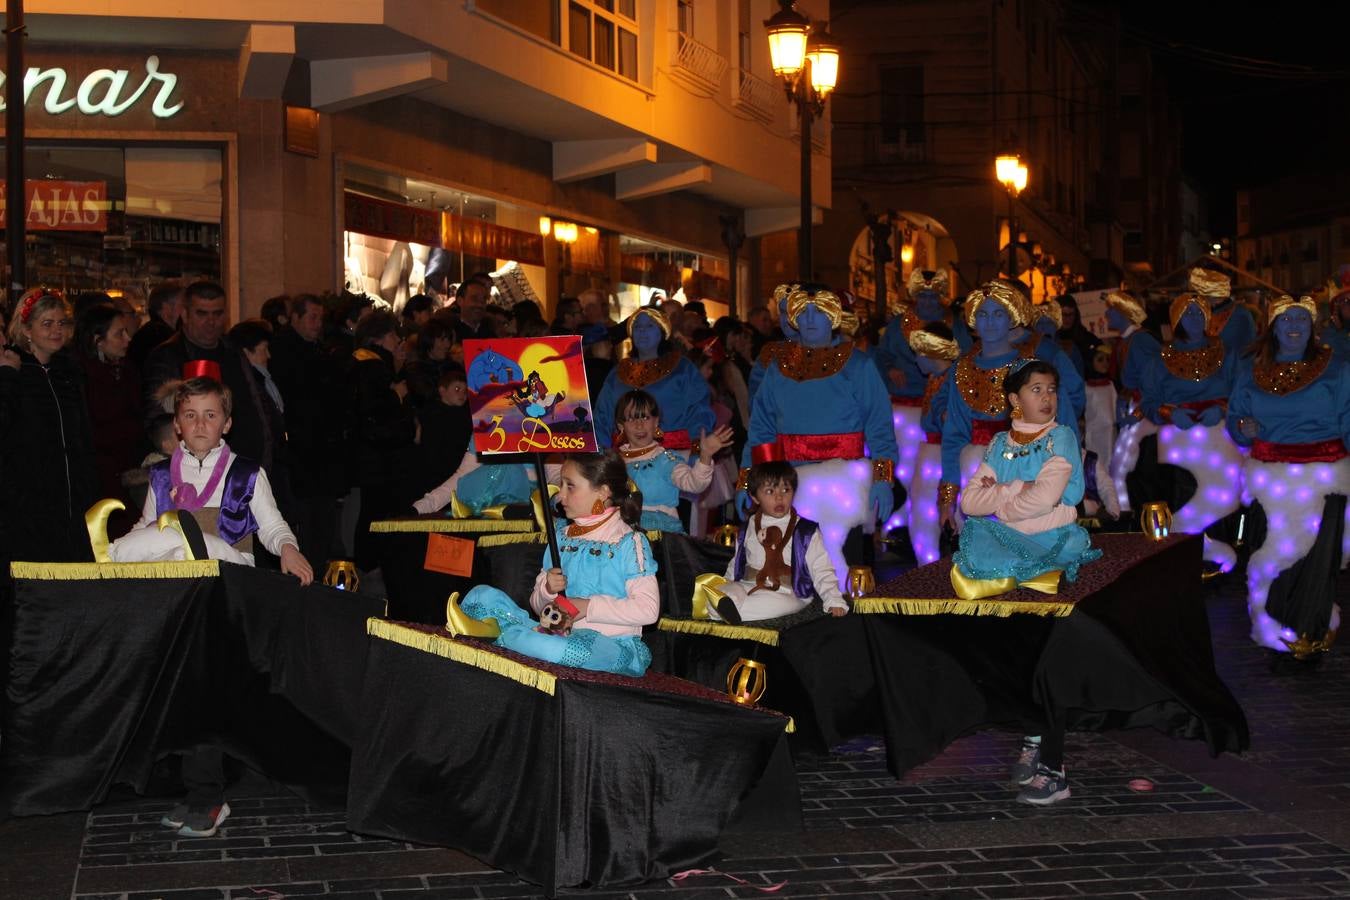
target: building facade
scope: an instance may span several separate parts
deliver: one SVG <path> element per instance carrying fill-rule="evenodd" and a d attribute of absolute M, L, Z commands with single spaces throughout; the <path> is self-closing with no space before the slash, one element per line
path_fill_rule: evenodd
<path fill-rule="evenodd" d="M 657 291 L 705 300 L 713 313 L 749 303 L 760 237 L 796 227 L 799 205 L 799 161 L 794 119 L 771 73 L 762 22 L 777 6 L 770 0 L 437 0 L 358 0 L 337 4 L 305 0 L 273 7 L 232 0 L 194 9 L 166 0 L 122 4 L 29 0 L 25 114 L 31 284 L 144 292 L 164 278 L 216 277 L 225 282 L 235 316 L 252 314 L 272 294 L 349 288 L 399 302 L 412 291 L 446 289 L 471 271 L 493 270 L 504 293 L 536 299 L 549 311 L 559 295 L 599 286 L 628 311 Z M 831 168 L 827 140 L 813 155 L 815 204 L 829 205 Z M 94 221 L 44 224 L 43 214 L 59 207 L 62 191 L 84 198 L 73 206 Z M 723 232 L 750 236 L 734 270 Z"/>
<path fill-rule="evenodd" d="M 1237 198 L 1236 266 L 1292 293 L 1314 293 L 1331 281 L 1339 287 L 1350 283 L 1350 175 L 1342 171 L 1300 173 L 1274 182 L 1239 190 Z"/>
<path fill-rule="evenodd" d="M 871 298 L 874 278 L 868 216 L 881 216 L 890 229 L 891 256 L 886 282 L 893 302 L 910 269 L 948 267 L 955 293 L 1009 271 L 1010 259 L 1037 299 L 1082 287 L 1114 287 L 1123 282 L 1145 282 L 1174 263 L 1179 245 L 1179 208 L 1174 199 L 1179 175 L 1178 128 L 1161 82 L 1144 53 L 1123 45 L 1114 12 L 1049 0 L 921 0 L 893 3 L 863 1 L 840 6 L 830 28 L 842 47 L 840 85 L 835 95 L 833 146 L 835 195 L 818 256 L 830 264 L 826 277 Z M 1029 185 L 1010 206 L 1008 191 L 995 178 L 994 158 L 1012 148 L 1029 168 Z"/>

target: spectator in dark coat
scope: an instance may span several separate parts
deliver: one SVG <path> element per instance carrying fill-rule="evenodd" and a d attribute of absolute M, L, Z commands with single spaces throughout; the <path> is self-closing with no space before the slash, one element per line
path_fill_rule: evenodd
<path fill-rule="evenodd" d="M 116 498 L 129 505 L 132 499 L 122 483 L 122 473 L 137 467 L 143 455 L 146 441 L 141 419 L 142 397 L 139 374 L 126 357 L 131 340 L 128 317 L 111 304 L 102 304 L 85 310 L 77 322 L 74 348 L 83 370 L 85 394 L 93 436 L 99 498 Z M 110 520 L 109 537 L 115 539 L 129 530 L 136 520 L 136 507 L 131 506 Z"/>
<path fill-rule="evenodd" d="M 128 358 L 139 374 L 144 371 L 146 360 L 152 350 L 175 334 L 182 316 L 183 302 L 183 287 L 176 282 L 165 282 L 152 289 L 147 304 L 149 319 L 135 333 L 128 351 Z"/>
<path fill-rule="evenodd" d="M 490 295 L 491 279 L 484 273 L 478 273 L 469 277 L 457 288 L 455 306 L 458 310 L 460 318 L 456 328 L 461 342 L 467 339 L 480 338 L 492 338 L 497 336 L 486 314 L 487 303 Z"/>
<path fill-rule="evenodd" d="M 93 440 L 79 367 L 65 347 L 71 332 L 71 309 L 59 293 L 40 289 L 28 292 L 15 309 L 8 330 L 8 342 L 0 351 L 0 574 L 7 579 L 9 561 L 84 561 L 93 558 L 83 516 L 98 495 L 93 453 Z"/>
<path fill-rule="evenodd" d="M 432 319 L 423 325 L 416 338 L 416 358 L 405 363 L 404 369 L 409 391 L 409 400 L 415 408 L 419 409 L 437 402 L 438 382 L 441 376 L 451 368 L 456 367 L 451 358 L 455 335 L 454 329 L 440 320 Z"/>
<path fill-rule="evenodd" d="M 420 426 L 419 461 L 415 471 L 413 497 L 421 496 L 448 480 L 459 467 L 472 436 L 472 423 L 467 404 L 467 387 L 465 373 L 458 369 L 450 369 L 439 377 L 436 389 L 436 399 L 419 410 L 417 415 Z"/>

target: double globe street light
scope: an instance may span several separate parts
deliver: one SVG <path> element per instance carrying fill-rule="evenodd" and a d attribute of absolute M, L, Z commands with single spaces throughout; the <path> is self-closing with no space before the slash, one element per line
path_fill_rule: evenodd
<path fill-rule="evenodd" d="M 780 10 L 764 22 L 768 37 L 773 72 L 783 81 L 789 101 L 796 105 L 800 130 L 801 194 L 801 216 L 798 246 L 799 265 L 798 278 L 802 281 L 812 281 L 812 226 L 811 123 L 823 114 L 826 99 L 836 86 L 840 59 L 839 49 L 824 26 L 814 29 L 809 19 L 795 10 L 792 0 L 779 0 Z"/>

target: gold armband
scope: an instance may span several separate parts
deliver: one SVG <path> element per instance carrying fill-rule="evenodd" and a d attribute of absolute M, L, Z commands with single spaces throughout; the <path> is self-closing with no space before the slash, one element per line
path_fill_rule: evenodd
<path fill-rule="evenodd" d="M 938 490 L 938 500 L 940 506 L 950 506 L 954 505 L 956 499 L 960 488 L 956 484 L 948 483 L 940 483 Z"/>
<path fill-rule="evenodd" d="M 748 493 L 749 489 L 748 481 L 750 469 L 748 467 L 740 469 L 737 482 L 737 489 Z"/>
<path fill-rule="evenodd" d="M 872 475 L 874 483 L 888 483 L 894 480 L 894 461 L 887 458 L 879 458 L 872 461 Z"/>

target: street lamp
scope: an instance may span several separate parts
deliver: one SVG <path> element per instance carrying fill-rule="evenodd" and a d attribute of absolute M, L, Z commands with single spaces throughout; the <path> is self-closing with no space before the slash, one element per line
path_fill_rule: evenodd
<path fill-rule="evenodd" d="M 1016 280 L 1016 246 L 1014 224 L 1014 199 L 1028 186 L 1029 170 L 1016 153 L 1002 153 L 995 160 L 996 179 L 1007 189 L 1009 203 L 1008 226 L 1008 242 L 1009 258 L 1008 277 Z"/>
<path fill-rule="evenodd" d="M 796 105 L 800 130 L 801 192 L 801 217 L 798 243 L 800 280 L 809 281 L 812 275 L 811 122 L 823 113 L 826 98 L 836 85 L 839 67 L 839 48 L 824 29 L 812 34 L 812 22 L 793 8 L 793 0 L 779 0 L 780 10 L 764 22 L 769 42 L 771 64 L 775 74 L 782 79 L 789 101 Z"/>

